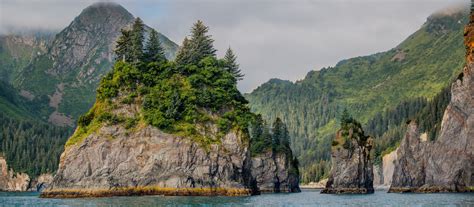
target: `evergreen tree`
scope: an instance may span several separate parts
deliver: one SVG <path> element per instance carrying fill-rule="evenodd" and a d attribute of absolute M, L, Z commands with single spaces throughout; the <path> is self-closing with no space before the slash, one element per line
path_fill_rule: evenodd
<path fill-rule="evenodd" d="M 352 122 L 353 120 L 352 116 L 350 114 L 347 109 L 344 109 L 344 110 L 341 116 L 341 126 L 345 125 Z"/>
<path fill-rule="evenodd" d="M 136 63 L 143 60 L 143 48 L 144 37 L 145 27 L 143 22 L 140 18 L 136 18 L 132 27 L 131 36 L 131 58 L 134 63 Z"/>
<path fill-rule="evenodd" d="M 284 135 L 283 123 L 280 118 L 277 118 L 273 124 L 272 129 L 273 134 L 272 143 L 272 148 L 274 151 L 278 151 L 279 150 L 282 138 Z"/>
<path fill-rule="evenodd" d="M 131 57 L 131 48 L 130 44 L 131 38 L 131 33 L 130 31 L 125 29 L 121 29 L 121 35 L 118 39 L 116 43 L 115 53 L 116 57 L 116 60 L 121 60 L 126 62 L 130 61 Z"/>
<path fill-rule="evenodd" d="M 178 51 L 175 59 L 176 63 L 183 65 L 189 64 L 190 57 L 191 51 L 191 45 L 189 40 L 186 36 L 185 39 L 183 41 L 182 45 Z"/>
<path fill-rule="evenodd" d="M 146 45 L 144 57 L 146 62 L 159 62 L 167 59 L 165 58 L 163 47 L 162 49 L 159 39 L 158 34 L 154 29 L 152 29 L 147 43 Z"/>
<path fill-rule="evenodd" d="M 208 27 L 204 25 L 202 21 L 198 20 L 193 26 L 191 33 L 191 39 L 187 42 L 186 38 L 181 49 L 179 56 L 176 60 L 178 63 L 183 65 L 190 64 L 197 64 L 201 60 L 206 57 L 210 56 L 215 57 L 215 53 L 216 51 L 213 46 L 214 41 L 208 33 L 209 29 Z"/>
<path fill-rule="evenodd" d="M 225 57 L 224 55 L 225 66 L 226 70 L 231 73 L 236 80 L 242 80 L 244 76 L 239 68 L 239 66 L 236 62 L 236 58 L 237 58 L 232 49 L 229 47 L 226 52 Z"/>

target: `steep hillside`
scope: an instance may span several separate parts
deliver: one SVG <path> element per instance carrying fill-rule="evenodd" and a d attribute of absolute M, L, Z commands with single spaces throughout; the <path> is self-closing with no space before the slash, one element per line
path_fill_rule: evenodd
<path fill-rule="evenodd" d="M 41 118 L 59 126 L 72 126 L 79 115 L 87 111 L 94 102 L 94 92 L 101 77 L 111 68 L 114 57 L 113 53 L 115 41 L 120 33 L 121 29 L 130 25 L 134 19 L 133 15 L 121 6 L 113 3 L 96 3 L 83 10 L 80 15 L 73 20 L 70 25 L 57 34 L 47 48 L 47 52 L 37 56 L 16 76 L 12 82 L 15 87 L 21 90 L 23 94 L 31 99 L 33 105 L 39 105 Z M 164 36 L 159 34 L 160 39 L 167 57 L 172 59 L 177 49 L 177 45 Z"/>
<path fill-rule="evenodd" d="M 10 82 L 20 73 L 23 68 L 27 66 L 34 57 L 38 56 L 47 52 L 47 47 L 50 43 L 54 36 L 53 32 L 25 32 L 21 34 L 0 35 L 0 79 L 3 81 Z"/>
<path fill-rule="evenodd" d="M 331 141 L 337 128 L 338 116 L 345 107 L 364 124 L 383 111 L 393 109 L 404 101 L 411 101 L 420 98 L 432 99 L 458 75 L 457 69 L 464 65 L 463 55 L 464 51 L 463 40 L 463 27 L 467 21 L 467 11 L 459 11 L 447 14 L 441 12 L 431 15 L 421 28 L 396 47 L 388 51 L 368 56 L 353 58 L 339 62 L 336 66 L 309 72 L 304 79 L 295 83 L 277 80 L 271 80 L 245 96 L 250 102 L 251 110 L 261 114 L 267 119 L 272 120 L 279 116 L 287 123 L 293 139 L 292 144 L 293 148 L 297 154 L 303 167 L 303 181 L 311 181 L 313 176 L 305 177 L 305 174 L 317 165 L 319 160 L 328 160 Z"/>
<path fill-rule="evenodd" d="M 474 70 L 474 7 L 471 7 L 470 23 L 465 27 L 464 40 L 466 48 L 466 64 L 461 73 L 451 87 L 451 97 L 448 105 L 444 111 L 439 136 L 434 140 L 428 140 L 424 139 L 415 121 L 409 123 L 408 130 L 397 151 L 397 158 L 395 161 L 395 167 L 393 175 L 393 179 L 389 192 L 474 192 L 474 117 L 474 80 L 473 76 Z"/>

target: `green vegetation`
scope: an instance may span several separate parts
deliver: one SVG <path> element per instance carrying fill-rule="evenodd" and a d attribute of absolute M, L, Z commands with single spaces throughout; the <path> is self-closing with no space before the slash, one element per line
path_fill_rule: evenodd
<path fill-rule="evenodd" d="M 26 90 L 35 97 L 31 102 L 36 108 L 40 118 L 46 121 L 56 109 L 50 106 L 50 98 L 58 89 L 58 85 L 65 86 L 61 92 L 62 98 L 58 106 L 57 111 L 75 120 L 91 108 L 95 101 L 95 93 L 101 77 L 108 73 L 113 66 L 110 51 L 113 46 L 112 42 L 116 37 L 116 29 L 134 22 L 133 15 L 120 6 L 106 5 L 107 9 L 90 7 L 86 9 L 67 27 L 57 34 L 24 34 L 13 36 L 0 36 L 0 79 L 7 81 L 19 90 Z M 161 45 L 166 58 L 170 59 L 174 58 L 178 46 L 160 33 L 153 34 Z M 76 36 L 87 38 L 81 41 L 88 42 L 88 44 L 77 43 L 78 39 L 70 39 Z M 148 35 L 152 35 L 152 29 L 145 27 Z"/>
<path fill-rule="evenodd" d="M 250 138 L 248 130 L 256 116 L 247 108 L 247 102 L 237 89 L 237 80 L 242 77 L 240 73 L 232 73 L 239 70 L 234 53 L 230 59 L 218 59 L 215 55 L 215 50 L 212 45 L 213 41 L 207 33 L 208 29 L 200 20 L 194 25 L 189 39 L 185 39 L 189 47 L 183 46 L 179 52 L 180 59 L 175 62 L 166 60 L 158 40 L 154 31 L 147 40 L 134 41 L 133 37 L 141 39 L 143 31 L 141 21 L 136 21 L 131 30 L 122 30 L 122 35 L 118 40 L 116 53 L 119 58 L 112 70 L 101 80 L 97 93 L 97 101 L 93 108 L 86 114 L 80 117 L 78 121 L 78 129 L 65 145 L 70 146 L 82 141 L 89 134 L 97 131 L 102 124 L 123 124 L 124 128 L 132 129 L 142 123 L 154 126 L 166 132 L 190 138 L 206 147 L 213 143 L 220 143 L 220 138 L 232 130 L 237 130 L 244 133 L 244 137 Z M 124 105 L 140 105 L 140 112 L 132 117 L 122 117 L 112 112 L 114 108 Z M 274 137 L 282 140 L 286 151 L 290 151 L 288 132 L 279 121 L 277 129 L 284 129 L 283 134 Z M 272 144 L 279 149 L 279 142 Z"/>
<path fill-rule="evenodd" d="M 396 145 L 405 132 L 403 124 L 410 118 L 414 116 L 417 109 L 410 107 L 410 116 L 399 114 L 390 121 L 397 119 L 396 123 L 386 124 L 379 122 L 378 114 L 394 110 L 401 104 L 422 98 L 425 104 L 446 88 L 458 74 L 464 63 L 463 29 L 467 19 L 467 12 L 431 16 L 421 29 L 414 33 L 394 49 L 382 53 L 340 61 L 336 66 L 309 72 L 304 79 L 295 83 L 273 79 L 262 85 L 246 96 L 253 112 L 262 114 L 264 120 L 274 121 L 278 116 L 287 124 L 289 132 L 292 138 L 291 145 L 302 166 L 302 182 L 318 181 L 322 176 L 310 177 L 315 175 L 316 168 L 321 169 L 326 167 L 312 167 L 330 160 L 330 150 L 337 128 L 335 123 L 340 123 L 339 116 L 344 108 L 348 109 L 361 123 L 369 134 L 375 137 L 375 142 L 381 144 L 382 148 L 375 148 L 379 156 L 388 147 Z M 431 120 L 430 126 L 422 126 L 423 130 L 434 134 L 437 130 L 430 130 L 432 126 L 440 127 L 434 123 L 439 119 L 439 115 L 427 111 L 422 119 L 421 125 L 428 124 L 424 120 Z M 437 113 L 441 113 L 441 107 L 437 107 Z"/>
<path fill-rule="evenodd" d="M 60 155 L 63 151 L 63 147 L 69 134 L 71 134 L 71 129 L 56 127 L 37 121 L 22 121 L 11 118 L 7 115 L 0 113 L 0 144 L 1 154 L 6 160 L 8 165 L 16 172 L 22 172 L 27 173 L 31 178 L 39 175 L 42 173 L 53 173 L 56 171 L 59 161 Z"/>

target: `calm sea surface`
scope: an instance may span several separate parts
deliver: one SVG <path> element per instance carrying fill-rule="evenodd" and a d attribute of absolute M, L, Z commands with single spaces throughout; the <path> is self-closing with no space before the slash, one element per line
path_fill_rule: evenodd
<path fill-rule="evenodd" d="M 369 195 L 332 195 L 320 194 L 320 190 L 305 190 L 301 193 L 283 194 L 266 194 L 258 196 L 246 197 L 170 197 L 154 196 L 132 197 L 95 198 L 81 199 L 44 199 L 38 198 L 38 193 L 12 193 L 0 192 L 0 206 L 378 206 L 474 206 L 474 193 L 438 194 L 389 194 L 384 191 L 376 191 L 376 193 Z"/>

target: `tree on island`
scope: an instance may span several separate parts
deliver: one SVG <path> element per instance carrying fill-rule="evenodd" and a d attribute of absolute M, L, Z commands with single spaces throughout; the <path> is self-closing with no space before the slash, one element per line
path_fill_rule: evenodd
<path fill-rule="evenodd" d="M 244 76 L 239 68 L 239 64 L 235 63 L 237 58 L 232 49 L 229 47 L 226 52 L 225 57 L 224 55 L 225 66 L 226 70 L 232 74 L 234 78 L 238 81 L 243 79 Z"/>
<path fill-rule="evenodd" d="M 157 30 L 151 29 L 150 35 L 147 43 L 145 49 L 144 56 L 145 62 L 158 62 L 165 61 L 166 59 L 163 48 L 162 49 Z"/>

